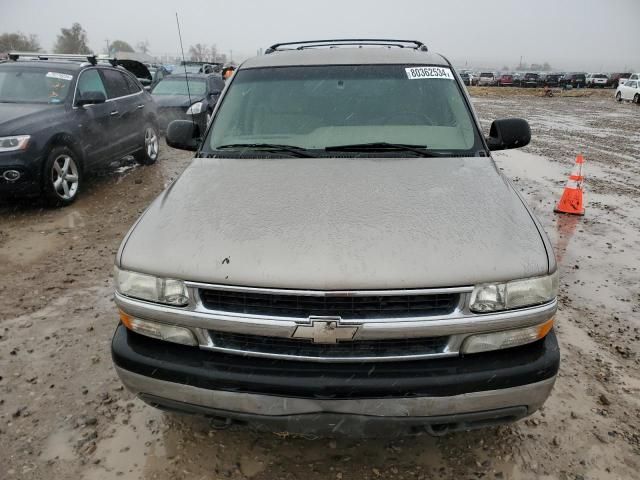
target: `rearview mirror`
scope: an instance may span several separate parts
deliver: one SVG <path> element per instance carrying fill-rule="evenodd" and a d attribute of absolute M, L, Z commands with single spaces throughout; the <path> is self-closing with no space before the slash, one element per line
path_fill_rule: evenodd
<path fill-rule="evenodd" d="M 496 120 L 492 123 L 489 136 L 486 140 L 491 151 L 518 148 L 528 145 L 531 139 L 531 134 L 530 127 L 527 121 L 519 118 L 504 119 Z"/>
<path fill-rule="evenodd" d="M 76 102 L 78 106 L 82 106 L 95 104 L 106 103 L 106 97 L 104 93 L 100 91 L 89 91 L 82 93 L 80 97 L 79 97 Z"/>
<path fill-rule="evenodd" d="M 166 135 L 166 141 L 169 146 L 173 148 L 190 151 L 197 151 L 200 141 L 200 134 L 199 127 L 194 122 L 186 120 L 174 120 L 169 124 Z"/>

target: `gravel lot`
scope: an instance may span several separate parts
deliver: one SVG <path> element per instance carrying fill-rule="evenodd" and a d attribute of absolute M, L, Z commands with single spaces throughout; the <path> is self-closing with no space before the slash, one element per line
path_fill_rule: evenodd
<path fill-rule="evenodd" d="M 438 438 L 423 437 L 394 440 L 369 440 L 293 438 L 286 435 L 214 430 L 205 419 L 164 414 L 144 405 L 122 389 L 110 362 L 109 343 L 118 318 L 111 297 L 111 267 L 120 240 L 145 206 L 187 166 L 190 154 L 164 148 L 158 165 L 143 168 L 125 160 L 92 177 L 78 202 L 67 209 L 43 210 L 37 202 L 0 203 L 0 475 L 0 479 L 113 479 L 250 478 L 260 480 L 289 479 L 470 479 L 474 478 L 623 479 L 640 477 L 640 106 L 615 103 L 611 90 L 584 97 L 519 95 L 512 89 L 472 90 L 478 113 L 486 130 L 494 117 L 521 116 L 532 122 L 533 144 L 519 151 L 497 153 L 497 163 L 523 193 L 554 242 L 561 269 L 561 302 L 557 322 L 563 357 L 558 383 L 543 410 L 519 424 Z M 585 217 L 559 216 L 552 213 L 577 153 L 586 155 L 587 209 Z"/>

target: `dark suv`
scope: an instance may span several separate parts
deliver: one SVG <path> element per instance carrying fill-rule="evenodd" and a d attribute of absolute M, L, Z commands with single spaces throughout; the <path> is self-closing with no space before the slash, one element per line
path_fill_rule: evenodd
<path fill-rule="evenodd" d="M 10 54 L 11 61 L 0 64 L 0 195 L 29 194 L 42 195 L 51 206 L 63 206 L 74 202 L 82 186 L 83 176 L 88 170 L 106 164 L 114 159 L 133 154 L 141 164 L 152 164 L 158 159 L 159 145 L 155 103 L 133 74 L 123 68 L 100 62 L 93 56 L 46 55 L 34 56 Z"/>
<path fill-rule="evenodd" d="M 163 79 L 152 89 L 152 95 L 158 107 L 160 129 L 164 132 L 171 121 L 178 119 L 188 119 L 198 125 L 201 132 L 204 132 L 211 118 L 214 108 L 221 93 L 225 86 L 225 82 L 220 74 L 182 74 L 178 72 Z"/>
<path fill-rule="evenodd" d="M 569 73 L 565 75 L 560 79 L 560 86 L 566 88 L 566 87 L 579 88 L 584 88 L 586 85 L 586 75 L 583 73 Z"/>

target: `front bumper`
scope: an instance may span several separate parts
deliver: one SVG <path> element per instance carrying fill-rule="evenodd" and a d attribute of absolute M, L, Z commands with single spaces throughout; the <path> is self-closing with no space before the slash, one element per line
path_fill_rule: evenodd
<path fill-rule="evenodd" d="M 0 153 L 0 195 L 29 194 L 38 193 L 40 190 L 41 180 L 42 157 L 35 155 L 33 151 L 30 149 L 24 152 L 10 152 Z M 12 171 L 18 172 L 19 178 L 14 181 L 10 181 L 5 178 L 5 172 Z"/>
<path fill-rule="evenodd" d="M 540 342 L 508 350 L 451 358 L 392 363 L 319 364 L 281 360 L 249 358 L 206 351 L 155 340 L 130 332 L 120 325 L 113 338 L 112 353 L 117 372 L 126 387 L 148 403 L 163 408 L 202 414 L 248 423 L 266 429 L 298 433 L 371 435 L 377 431 L 405 433 L 427 432 L 435 434 L 456 430 L 464 430 L 517 420 L 539 409 L 552 390 L 559 364 L 559 349 L 553 331 Z"/>

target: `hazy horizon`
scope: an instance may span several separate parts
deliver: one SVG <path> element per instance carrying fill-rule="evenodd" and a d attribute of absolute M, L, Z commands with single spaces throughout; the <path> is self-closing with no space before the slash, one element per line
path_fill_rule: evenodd
<path fill-rule="evenodd" d="M 219 50 L 238 61 L 254 55 L 259 49 L 280 41 L 325 38 L 375 37 L 380 38 L 414 38 L 424 41 L 431 50 L 444 54 L 457 66 L 500 68 L 505 65 L 513 69 L 521 59 L 527 64 L 548 62 L 555 70 L 615 71 L 640 69 L 640 48 L 633 41 L 640 12 L 640 0 L 568 0 L 561 2 L 546 0 L 525 3 L 496 0 L 482 3 L 469 0 L 446 3 L 421 0 L 401 0 L 380 6 L 363 0 L 344 1 L 330 0 L 309 4 L 287 0 L 274 0 L 270 3 L 247 0 L 225 3 L 217 1 L 193 0 L 188 3 L 162 0 L 136 2 L 113 0 L 107 4 L 73 0 L 57 0 L 55 4 L 42 0 L 3 0 L 5 14 L 0 19 L 0 33 L 19 31 L 37 35 L 43 50 L 51 50 L 60 29 L 78 21 L 86 31 L 91 49 L 98 53 L 104 51 L 107 41 L 124 40 L 134 48 L 139 41 L 148 41 L 151 55 L 180 55 L 175 18 L 176 11 L 180 16 L 185 52 L 192 43 L 216 44 Z"/>

